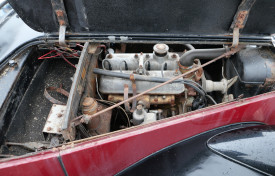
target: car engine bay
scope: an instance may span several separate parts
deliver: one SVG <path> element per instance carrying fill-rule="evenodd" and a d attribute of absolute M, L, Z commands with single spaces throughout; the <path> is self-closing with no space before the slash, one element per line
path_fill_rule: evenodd
<path fill-rule="evenodd" d="M 58 147 L 71 141 L 85 139 L 136 126 L 149 124 L 160 120 L 169 118 L 205 108 L 223 103 L 231 102 L 239 99 L 253 96 L 274 90 L 274 78 L 275 56 L 273 48 L 264 46 L 248 45 L 234 52 L 226 45 L 207 45 L 171 44 L 103 43 L 97 44 L 85 42 L 87 43 L 75 43 L 68 47 L 40 45 L 34 48 L 27 55 L 30 62 L 29 67 L 34 67 L 34 75 L 31 80 L 16 112 L 13 116 L 12 121 L 1 144 L 1 156 L 14 156 L 21 155 L 31 152 Z M 12 60 L 0 75 L 7 74 L 11 68 L 17 68 L 19 60 Z M 208 64 L 209 60 L 214 62 Z"/>

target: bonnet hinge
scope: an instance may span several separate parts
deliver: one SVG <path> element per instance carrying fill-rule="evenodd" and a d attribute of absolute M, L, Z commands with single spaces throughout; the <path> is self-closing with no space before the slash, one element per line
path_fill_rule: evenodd
<path fill-rule="evenodd" d="M 69 26 L 67 15 L 64 4 L 63 0 L 51 0 L 53 10 L 56 15 L 59 25 L 59 44 L 62 46 L 67 46 L 66 42 L 65 41 L 65 36 L 66 30 Z"/>

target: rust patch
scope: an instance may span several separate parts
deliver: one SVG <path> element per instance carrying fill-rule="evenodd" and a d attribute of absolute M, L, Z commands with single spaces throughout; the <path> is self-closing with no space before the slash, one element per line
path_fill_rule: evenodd
<path fill-rule="evenodd" d="M 242 11 L 241 10 L 238 14 L 237 19 L 235 26 L 235 27 L 240 29 L 244 28 L 244 24 L 247 16 L 248 15 L 248 11 L 246 10 Z"/>
<path fill-rule="evenodd" d="M 266 78 L 264 85 L 264 87 L 270 87 L 274 85 L 275 83 L 275 78 Z"/>
<path fill-rule="evenodd" d="M 86 69 L 84 67 L 81 74 L 81 78 L 84 80 L 86 73 Z"/>

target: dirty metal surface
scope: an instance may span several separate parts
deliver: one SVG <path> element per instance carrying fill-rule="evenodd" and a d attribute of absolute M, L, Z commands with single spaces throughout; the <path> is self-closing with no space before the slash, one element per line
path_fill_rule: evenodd
<path fill-rule="evenodd" d="M 95 118 L 90 120 L 88 125 L 89 131 L 92 136 L 95 136 L 101 134 L 105 134 L 109 132 L 110 132 L 111 119 L 112 115 L 112 111 L 108 111 L 104 113 L 103 113 Z M 108 107 L 104 105 L 100 103 L 99 102 L 97 110 L 100 111 L 103 109 L 104 109 Z"/>
<path fill-rule="evenodd" d="M 51 2 L 53 9 L 55 13 L 60 26 L 67 26 L 69 25 L 67 15 L 64 4 L 63 0 L 51 0 Z"/>
<path fill-rule="evenodd" d="M 99 81 L 99 89 L 101 93 L 106 94 L 124 94 L 124 84 L 127 84 L 129 87 L 129 94 L 133 94 L 132 81 L 128 79 L 116 78 L 109 76 L 101 75 Z M 150 92 L 149 93 L 149 94 L 160 95 L 179 94 L 184 92 L 185 88 L 184 84 L 178 83 L 174 83 L 172 84 L 168 84 L 164 86 Z M 134 89 L 136 93 L 140 93 L 155 86 L 159 84 L 159 83 L 150 82 L 146 81 L 140 81 L 136 80 L 135 83 Z M 165 79 L 166 78 L 170 78 L 168 79 L 175 77 L 175 71 L 171 71 L 167 70 L 169 71 L 163 71 Z M 148 71 L 149 75 L 153 77 L 162 77 L 161 72 L 159 71 Z M 132 71 L 123 71 L 123 73 L 132 74 Z M 113 72 L 119 72 L 117 70 Z"/>
<path fill-rule="evenodd" d="M 76 117 L 77 116 L 77 112 L 79 105 L 81 97 L 83 94 L 85 86 L 88 67 L 90 64 L 90 59 L 91 55 L 88 52 L 89 43 L 87 42 L 86 42 L 81 53 L 78 64 L 70 91 L 70 94 L 68 98 L 67 105 L 67 112 L 66 110 L 65 115 L 61 128 L 63 137 L 67 140 L 74 140 L 75 136 L 75 129 L 70 126 L 70 123 L 71 119 Z"/>
<path fill-rule="evenodd" d="M 66 110 L 66 106 L 64 105 L 53 104 L 47 119 L 44 127 L 43 130 L 44 133 L 59 134 L 61 134 L 61 128 L 62 122 L 64 118 L 64 115 Z"/>
<path fill-rule="evenodd" d="M 45 87 L 52 86 L 59 87 L 61 82 L 64 89 L 69 90 L 72 83 L 71 78 L 73 76 L 75 69 L 62 60 L 60 59 L 50 59 L 44 61 L 36 73 L 23 98 L 16 112 L 9 128 L 6 134 L 6 140 L 12 142 L 17 142 L 24 143 L 22 142 L 40 141 L 44 141 L 44 136 L 42 131 L 46 121 L 48 115 L 53 104 L 47 100 L 43 95 Z M 10 153 L 14 155 L 22 155 L 30 152 L 17 146 L 10 146 L 9 149 Z M 63 102 L 66 102 L 67 97 L 53 92 L 52 96 L 58 99 Z"/>
<path fill-rule="evenodd" d="M 69 92 L 68 92 L 60 87 L 61 88 L 52 87 L 48 87 L 46 88 L 45 88 L 44 92 L 44 96 L 51 102 L 55 104 L 65 105 L 67 103 L 62 102 L 58 100 L 57 100 L 51 96 L 48 92 L 50 91 L 54 91 L 59 93 L 67 97 L 69 96 Z"/>
<path fill-rule="evenodd" d="M 241 4 L 240 4 L 236 13 L 234 17 L 234 19 L 230 27 L 231 31 L 232 30 L 235 28 L 243 29 L 248 19 L 248 16 L 251 9 L 256 1 L 257 0 L 242 0 Z"/>

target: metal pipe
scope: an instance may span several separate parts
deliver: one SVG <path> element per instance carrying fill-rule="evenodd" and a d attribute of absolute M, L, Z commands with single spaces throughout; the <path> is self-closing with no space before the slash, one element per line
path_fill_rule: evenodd
<path fill-rule="evenodd" d="M 203 64 L 197 67 L 192 69 L 187 72 L 170 79 L 170 80 L 167 81 L 158 85 L 143 92 L 134 96 L 114 105 L 109 107 L 94 114 L 90 116 L 85 116 L 87 117 L 80 116 L 72 120 L 73 125 L 79 125 L 79 124 L 91 119 L 103 113 L 111 110 L 125 103 L 133 100 L 141 96 L 149 93 L 149 92 L 154 90 L 167 84 L 171 83 L 176 80 L 183 77 L 204 67 L 224 57 L 227 57 L 232 55 L 241 50 L 241 47 L 236 47 L 238 48 L 233 48 L 232 50 L 225 53 Z"/>
<path fill-rule="evenodd" d="M 196 49 L 192 46 L 194 45 L 188 44 L 182 44 L 190 50 L 194 50 Z"/>
<path fill-rule="evenodd" d="M 130 79 L 130 74 L 119 72 L 117 72 L 106 70 L 95 68 L 93 70 L 94 75 L 95 74 L 96 74 L 115 77 L 126 79 Z M 134 79 L 137 80 L 142 81 L 155 82 L 162 83 L 169 80 L 169 78 L 165 78 L 157 77 L 146 76 L 134 74 Z M 173 83 L 177 82 L 181 82 L 184 80 L 177 80 L 173 81 Z"/>
<path fill-rule="evenodd" d="M 221 55 L 227 51 L 227 49 L 225 48 L 218 48 L 216 49 L 198 49 L 190 50 L 186 52 L 182 55 L 180 59 L 180 63 L 182 66 L 186 66 L 188 67 L 193 65 L 194 59 L 198 58 L 199 59 L 211 59 Z"/>
<path fill-rule="evenodd" d="M 93 73 L 101 75 L 116 77 L 124 79 L 130 79 L 130 74 L 123 73 L 121 72 L 116 72 L 107 70 L 97 69 L 99 68 L 94 68 L 93 71 Z M 161 83 L 165 82 L 171 79 L 168 78 L 158 77 L 153 77 L 140 75 L 134 74 L 134 79 L 140 81 L 156 82 Z M 192 87 L 197 91 L 198 91 L 199 94 L 203 95 L 205 94 L 202 90 L 198 89 L 202 87 L 197 83 L 191 80 L 185 79 L 180 79 L 180 78 L 170 83 L 182 83 Z"/>

